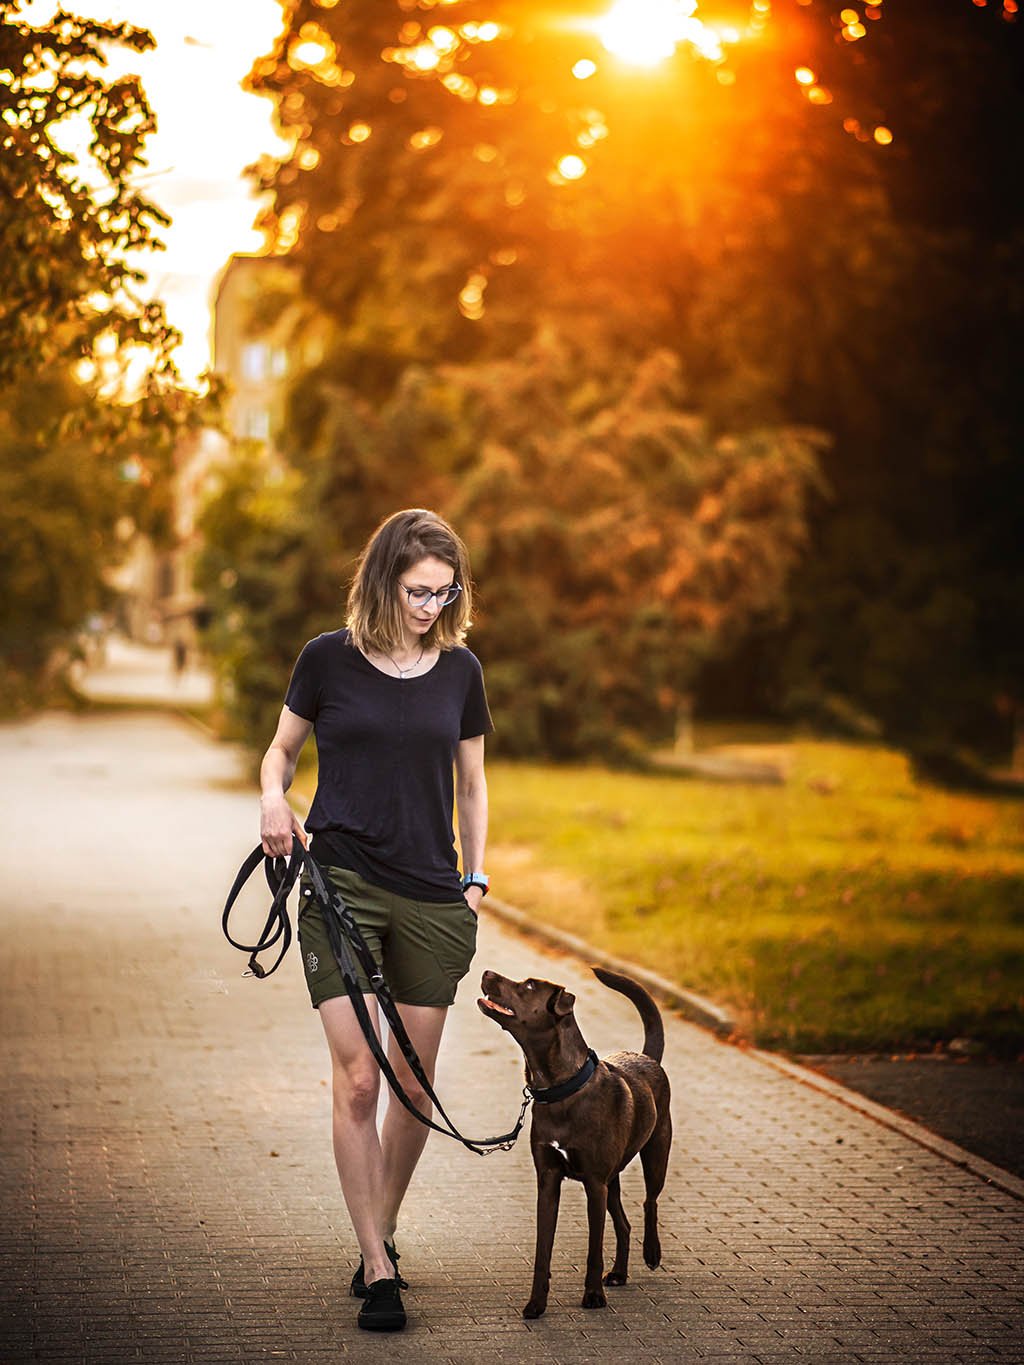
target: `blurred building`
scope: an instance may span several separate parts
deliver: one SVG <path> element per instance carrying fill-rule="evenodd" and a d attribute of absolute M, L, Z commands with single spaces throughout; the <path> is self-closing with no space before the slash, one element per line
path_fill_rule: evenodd
<path fill-rule="evenodd" d="M 282 257 L 236 254 L 231 257 L 217 281 L 212 307 L 213 371 L 226 382 L 228 394 L 225 410 L 226 428 L 232 441 L 258 441 L 273 453 L 286 413 L 287 393 L 295 372 L 311 367 L 323 357 L 323 336 L 298 296 L 292 269 Z"/>
<path fill-rule="evenodd" d="M 199 522 L 204 500 L 215 485 L 217 470 L 230 455 L 230 445 L 223 432 L 208 428 L 184 437 L 179 443 L 175 453 L 174 525 L 176 543 L 168 554 L 162 557 L 162 578 L 158 585 L 162 592 L 157 604 L 164 642 L 189 651 L 196 645 L 205 605 L 194 585 L 196 561 L 202 545 Z"/>
<path fill-rule="evenodd" d="M 290 267 L 279 257 L 238 254 L 231 256 L 214 285 L 211 298 L 211 369 L 224 383 L 223 430 L 209 429 L 183 437 L 175 454 L 174 522 L 177 542 L 170 551 L 160 551 L 144 537 L 132 535 L 125 558 L 110 578 L 120 595 L 119 625 L 133 638 L 192 651 L 205 606 L 194 587 L 194 568 L 202 544 L 198 528 L 203 503 L 216 484 L 217 472 L 242 442 L 261 446 L 268 454 L 268 469 L 273 467 L 278 433 L 285 418 L 288 384 L 296 370 L 316 363 L 323 349 L 315 327 L 298 327 L 300 309 Z"/>

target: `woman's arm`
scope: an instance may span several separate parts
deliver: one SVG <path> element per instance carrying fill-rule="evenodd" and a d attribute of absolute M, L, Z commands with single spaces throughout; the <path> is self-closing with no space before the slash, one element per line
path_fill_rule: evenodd
<path fill-rule="evenodd" d="M 263 759 L 260 772 L 261 786 L 261 841 L 264 852 L 276 856 L 290 855 L 294 834 L 306 845 L 307 837 L 300 821 L 286 800 L 285 793 L 291 785 L 300 752 L 312 729 L 312 723 L 292 713 L 286 705 L 282 710 L 275 736 Z"/>
<path fill-rule="evenodd" d="M 460 741 L 456 754 L 456 798 L 463 873 L 484 871 L 484 857 L 487 836 L 488 814 L 487 788 L 484 767 L 484 735 Z M 475 912 L 484 892 L 478 887 L 470 887 L 466 893 L 466 899 Z"/>

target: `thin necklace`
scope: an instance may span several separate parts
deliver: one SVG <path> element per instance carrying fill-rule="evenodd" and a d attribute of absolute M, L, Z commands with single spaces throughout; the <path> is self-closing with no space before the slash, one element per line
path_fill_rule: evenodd
<path fill-rule="evenodd" d="M 411 673 L 418 667 L 422 660 L 424 655 L 424 647 L 421 643 L 419 654 L 414 663 L 403 669 L 399 666 L 396 660 L 389 654 L 384 654 L 394 666 L 398 674 L 399 680 L 404 680 L 405 676 Z"/>

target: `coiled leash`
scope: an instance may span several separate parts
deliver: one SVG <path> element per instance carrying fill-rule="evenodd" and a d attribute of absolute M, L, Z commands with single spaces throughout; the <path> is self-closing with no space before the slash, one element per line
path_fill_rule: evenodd
<path fill-rule="evenodd" d="M 526 1088 L 518 1120 L 509 1134 L 474 1141 L 462 1135 L 445 1111 L 430 1082 L 406 1030 L 384 977 L 349 909 L 336 889 L 330 887 L 321 867 L 295 836 L 290 858 L 266 856 L 259 845 L 244 861 L 229 892 L 222 916 L 222 929 L 229 944 L 250 955 L 246 974 L 263 980 L 278 968 L 293 939 L 286 901 L 303 869 L 310 880 L 302 894 L 315 898 L 321 908 L 331 947 L 366 1042 L 397 1100 L 418 1120 L 431 1129 L 455 1139 L 480 1156 L 511 1149 L 520 1134 L 532 1096 Z M 407 1096 L 379 1040 L 358 982 L 356 959 L 366 975 L 381 1012 L 410 1069 L 444 1122 L 440 1124 L 420 1112 Z M 240 892 L 261 862 L 273 898 L 261 936 L 255 946 L 233 939 L 229 929 L 230 914 Z M 273 965 L 267 968 L 258 963 L 257 956 L 281 941 L 281 946 Z"/>

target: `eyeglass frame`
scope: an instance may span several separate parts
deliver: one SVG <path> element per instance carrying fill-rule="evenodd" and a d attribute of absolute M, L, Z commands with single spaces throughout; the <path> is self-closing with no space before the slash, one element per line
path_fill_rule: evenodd
<path fill-rule="evenodd" d="M 406 592 L 408 601 L 410 606 L 425 607 L 432 599 L 437 601 L 438 611 L 442 610 L 456 600 L 463 590 L 462 585 L 455 581 L 443 589 L 433 591 L 422 587 L 410 587 L 399 581 L 398 586 Z M 412 600 L 413 593 L 423 595 L 423 600 L 414 604 Z M 442 603 L 439 599 L 443 593 L 446 600 Z"/>

